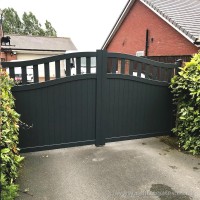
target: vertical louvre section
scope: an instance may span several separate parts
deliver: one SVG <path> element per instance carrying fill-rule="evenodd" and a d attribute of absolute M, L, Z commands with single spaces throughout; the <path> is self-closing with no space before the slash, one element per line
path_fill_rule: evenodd
<path fill-rule="evenodd" d="M 10 78 L 13 78 L 14 80 L 15 76 L 14 67 L 9 67 Z"/>
<path fill-rule="evenodd" d="M 34 83 L 38 83 L 39 82 L 38 69 L 38 65 L 33 65 L 33 71 L 34 79 Z"/>
<path fill-rule="evenodd" d="M 163 68 L 159 67 L 159 80 L 162 81 L 163 81 L 164 77 Z"/>
<path fill-rule="evenodd" d="M 91 72 L 91 61 L 90 57 L 86 57 L 86 74 L 90 74 Z"/>
<path fill-rule="evenodd" d="M 155 66 L 154 68 L 155 74 L 155 79 L 153 80 L 158 80 L 159 78 L 158 67 Z"/>
<path fill-rule="evenodd" d="M 27 82 L 27 75 L 26 66 L 24 66 L 20 69 L 22 69 L 22 84 L 26 84 Z"/>
<path fill-rule="evenodd" d="M 118 66 L 118 59 L 117 58 L 113 58 L 112 61 L 112 73 L 116 74 L 116 72 L 118 68 L 117 64 Z"/>
<path fill-rule="evenodd" d="M 45 77 L 45 81 L 51 80 L 50 79 L 49 66 L 49 62 L 44 64 Z"/>
<path fill-rule="evenodd" d="M 149 65 L 145 65 L 145 78 L 148 79 L 150 78 L 150 72 Z"/>
<path fill-rule="evenodd" d="M 134 65 L 133 67 L 134 62 L 132 61 L 130 61 L 129 70 L 129 75 L 133 75 L 133 69 Z"/>
<path fill-rule="evenodd" d="M 157 73 L 156 72 L 157 68 L 154 66 L 152 66 L 152 69 L 153 75 L 152 79 L 155 80 L 157 79 Z"/>
<path fill-rule="evenodd" d="M 77 76 L 79 74 L 81 74 L 81 60 L 79 56 L 77 59 L 76 57 L 76 72 Z"/>
<path fill-rule="evenodd" d="M 178 66 L 177 68 L 174 68 L 174 75 L 177 75 L 179 70 Z"/>
<path fill-rule="evenodd" d="M 66 72 L 65 70 L 66 76 L 70 76 L 71 74 L 71 70 L 70 59 L 67 59 L 66 62 Z"/>
<path fill-rule="evenodd" d="M 125 74 L 125 59 L 121 59 L 121 74 Z"/>
<path fill-rule="evenodd" d="M 172 76 L 172 69 L 168 69 L 168 81 L 167 79 L 168 83 L 170 83 Z"/>
<path fill-rule="evenodd" d="M 138 63 L 137 68 L 137 77 L 141 77 L 142 68 L 142 64 L 140 63 Z"/>
<path fill-rule="evenodd" d="M 59 78 L 60 78 L 60 60 L 56 61 L 55 62 L 55 67 L 56 79 Z"/>

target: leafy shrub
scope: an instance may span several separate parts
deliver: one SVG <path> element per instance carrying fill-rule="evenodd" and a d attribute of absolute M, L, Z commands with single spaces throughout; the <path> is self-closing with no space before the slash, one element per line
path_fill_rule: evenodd
<path fill-rule="evenodd" d="M 19 115 L 14 109 L 14 99 L 11 92 L 11 89 L 14 84 L 13 80 L 9 78 L 7 74 L 0 69 L 0 120 L 1 138 L 0 142 L 1 150 L 1 191 L 1 199 L 10 200 L 14 199 L 17 195 L 18 189 L 18 185 L 15 184 L 15 181 L 18 176 L 18 170 L 20 166 L 20 162 L 24 159 L 19 154 L 19 148 L 17 147 L 18 143 L 19 120 Z"/>
<path fill-rule="evenodd" d="M 194 154 L 200 154 L 200 52 L 194 55 L 190 62 L 186 63 L 184 67 L 180 68 L 178 75 L 172 78 L 170 87 L 174 96 L 174 102 L 177 106 L 176 127 L 172 131 L 178 136 L 179 140 L 179 147 L 184 150 L 186 150 Z"/>

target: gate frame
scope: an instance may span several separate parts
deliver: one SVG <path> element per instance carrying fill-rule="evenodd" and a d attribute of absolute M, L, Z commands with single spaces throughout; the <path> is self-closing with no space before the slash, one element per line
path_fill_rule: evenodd
<path fill-rule="evenodd" d="M 53 85 L 53 82 L 50 82 L 49 71 L 49 62 L 55 62 L 55 66 L 56 78 L 55 82 L 63 82 L 60 78 L 60 65 L 59 61 L 65 59 L 66 59 L 66 67 L 67 75 L 71 75 L 69 70 L 70 64 L 69 60 L 74 56 L 77 56 L 79 61 L 79 65 L 77 70 L 80 74 L 80 58 L 89 56 L 93 57 L 96 56 L 96 99 L 95 106 L 96 104 L 95 117 L 95 143 L 96 147 L 105 145 L 106 141 L 107 141 L 106 134 L 103 129 L 103 125 L 105 124 L 105 120 L 104 115 L 106 112 L 105 107 L 106 99 L 106 95 L 105 95 L 107 91 L 106 84 L 109 74 L 107 74 L 108 63 L 108 59 L 114 57 L 116 58 L 116 62 L 117 64 L 117 59 L 121 59 L 121 66 L 123 73 L 125 69 L 125 59 L 132 59 L 136 62 L 143 63 L 154 66 L 162 68 L 171 69 L 170 73 L 178 74 L 178 68 L 182 64 L 180 60 L 174 64 L 168 63 L 162 63 L 155 61 L 149 60 L 145 58 L 137 57 L 131 55 L 116 53 L 110 53 L 104 50 L 98 50 L 95 52 L 90 52 L 74 53 L 66 54 L 55 56 L 34 60 L 25 61 L 17 62 L 2 62 L 2 68 L 10 68 L 10 77 L 13 78 L 15 77 L 14 71 L 14 67 L 22 67 L 22 83 L 26 85 L 16 86 L 13 88 L 13 92 L 20 90 L 20 87 L 24 87 L 26 89 L 37 87 L 35 84 L 27 85 L 26 70 L 26 66 L 33 65 L 34 81 L 37 84 L 39 82 L 38 75 L 38 65 L 43 63 L 45 72 L 45 82 L 48 81 L 48 83 L 44 83 L 44 85 Z M 50 148 L 43 146 L 41 150 L 51 149 L 55 146 L 59 146 L 59 144 L 52 144 Z M 137 76 L 141 77 L 142 68 L 140 64 L 140 66 L 137 72 Z M 127 138 L 130 139 L 135 138 L 139 138 L 138 136 L 134 136 L 130 138 L 122 136 L 121 141 Z M 73 143 L 66 143 L 66 146 L 73 146 Z M 118 76 L 117 74 L 112 74 L 113 77 Z M 33 152 L 35 147 L 30 147 Z M 150 82 L 150 80 L 147 80 L 143 82 Z M 68 77 L 73 80 L 74 77 Z M 163 84 L 168 84 L 167 82 L 163 82 Z M 152 135 L 150 136 L 155 136 L 156 134 Z M 86 76 L 91 76 L 87 74 Z M 121 73 L 120 76 L 123 76 Z M 125 74 L 124 77 L 126 79 Z M 132 79 L 134 80 L 134 76 Z M 38 150 L 36 146 L 36 150 Z M 59 147 L 62 148 L 63 146 Z M 88 71 L 88 65 L 87 68 Z M 130 68 L 129 71 L 130 74 Z M 169 82 L 169 76 L 168 79 Z"/>

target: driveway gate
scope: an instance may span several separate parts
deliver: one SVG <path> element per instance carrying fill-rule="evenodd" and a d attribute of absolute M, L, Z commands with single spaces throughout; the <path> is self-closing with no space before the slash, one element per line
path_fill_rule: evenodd
<path fill-rule="evenodd" d="M 2 66 L 9 69 L 10 77 L 15 78 L 16 74 L 15 68 L 21 68 L 22 84 L 14 87 L 12 91 L 16 101 L 16 111 L 21 114 L 21 120 L 25 123 L 33 127 L 29 129 L 20 128 L 20 146 L 23 152 L 43 150 L 73 146 L 91 144 L 98 146 L 103 145 L 107 142 L 169 134 L 173 125 L 172 102 L 168 84 L 171 78 L 177 71 L 178 64 L 167 64 L 129 55 L 116 53 L 109 53 L 105 51 L 98 50 L 97 52 L 92 52 L 72 53 L 49 57 L 41 59 L 18 62 L 3 62 Z M 27 83 L 27 73 L 32 65 L 33 83 Z M 41 76 L 45 78 L 41 83 Z"/>

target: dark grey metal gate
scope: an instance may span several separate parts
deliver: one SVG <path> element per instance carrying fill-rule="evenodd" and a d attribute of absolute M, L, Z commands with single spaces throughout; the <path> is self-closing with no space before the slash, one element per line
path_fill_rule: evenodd
<path fill-rule="evenodd" d="M 97 52 L 92 52 L 72 53 L 40 59 L 20 62 L 5 62 L 1 64 L 5 68 L 9 68 L 11 77 L 15 79 L 15 73 L 14 68 L 21 67 L 22 77 L 22 85 L 15 86 L 13 89 L 13 94 L 16 99 L 16 109 L 21 115 L 21 120 L 29 125 L 34 125 L 31 129 L 27 130 L 20 127 L 20 146 L 23 151 L 34 151 L 58 148 L 88 144 L 103 145 L 107 142 L 128 139 L 161 135 L 170 133 L 173 121 L 171 96 L 168 86 L 169 81 L 176 72 L 179 64 L 171 64 L 161 63 L 154 61 L 129 55 L 116 53 L 109 53 L 105 51 L 98 50 Z M 27 66 L 33 66 L 34 83 L 27 85 Z M 45 82 L 39 82 L 39 78 L 41 63 L 44 67 L 44 72 Z M 51 74 L 52 63 L 55 70 L 55 79 L 51 81 Z M 61 77 L 63 69 L 65 71 L 66 77 Z M 72 71 L 75 71 L 75 75 L 72 75 Z M 63 63 L 66 66 L 62 68 Z"/>

